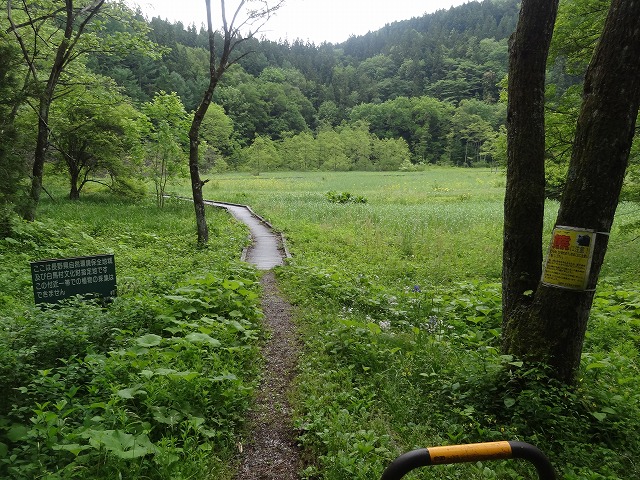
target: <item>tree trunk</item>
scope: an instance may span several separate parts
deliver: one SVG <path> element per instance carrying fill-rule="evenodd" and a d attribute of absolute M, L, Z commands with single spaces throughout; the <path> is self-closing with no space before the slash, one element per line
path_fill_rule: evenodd
<path fill-rule="evenodd" d="M 86 6 L 79 11 L 79 15 L 86 15 L 83 21 L 77 26 L 74 35 L 74 28 L 77 18 L 74 12 L 74 0 L 64 0 L 64 9 L 66 18 L 63 25 L 58 25 L 58 28 L 63 28 L 63 36 L 57 48 L 51 69 L 45 86 L 39 99 L 38 122 L 38 132 L 32 172 L 32 180 L 29 200 L 23 213 L 23 217 L 32 222 L 35 218 L 42 188 L 44 164 L 48 147 L 49 127 L 49 113 L 51 104 L 54 98 L 54 93 L 63 71 L 68 63 L 72 60 L 72 51 L 87 25 L 101 9 L 105 0 L 96 0 L 90 5 Z M 34 81 L 38 82 L 39 78 L 35 65 L 35 60 L 37 49 L 33 45 L 34 51 L 27 49 L 12 18 L 12 3 L 8 0 L 7 5 L 8 18 L 11 24 L 11 29 L 17 38 Z M 40 20 L 31 20 L 30 27 L 35 34 L 34 43 L 38 44 L 39 30 L 35 25 Z M 23 2 L 26 12 L 34 6 L 29 7 L 27 3 Z"/>
<path fill-rule="evenodd" d="M 195 212 L 197 231 L 197 241 L 199 245 L 205 245 L 208 241 L 208 227 L 206 221 L 204 201 L 202 192 L 202 188 L 204 184 L 201 179 L 199 174 L 198 159 L 198 129 L 195 132 L 196 139 L 191 138 L 191 130 L 190 133 L 190 149 L 189 162 L 192 190 L 192 194 Z"/>
<path fill-rule="evenodd" d="M 32 174 L 30 194 L 23 213 L 23 218 L 28 221 L 35 221 L 37 207 L 39 203 L 43 180 L 44 164 L 48 147 L 48 124 L 49 110 L 51 101 L 47 98 L 42 98 L 40 102 L 37 139 L 32 170 Z"/>
<path fill-rule="evenodd" d="M 508 321 L 514 308 L 526 301 L 525 292 L 535 290 L 541 274 L 543 252 L 541 242 L 544 213 L 544 159 L 545 147 L 544 124 L 544 98 L 546 62 L 557 12 L 558 0 L 523 0 L 518 25 L 510 41 L 510 54 L 507 119 L 507 177 L 504 210 L 503 258 L 503 329 L 509 330 Z"/>
<path fill-rule="evenodd" d="M 44 164 L 48 147 L 49 127 L 49 113 L 55 90 L 65 65 L 73 29 L 73 6 L 71 0 L 66 0 L 66 21 L 63 38 L 56 51 L 56 55 L 45 87 L 40 97 L 38 115 L 38 132 L 32 172 L 32 180 L 29 200 L 24 213 L 24 219 L 30 221 L 35 220 L 36 212 L 42 188 Z M 25 52 L 25 59 L 29 62 Z"/>
<path fill-rule="evenodd" d="M 69 200 L 78 200 L 80 195 L 80 190 L 78 187 L 78 181 L 80 172 L 76 169 L 72 170 L 70 168 L 70 187 Z"/>
<path fill-rule="evenodd" d="M 191 127 L 189 131 L 190 146 L 189 161 L 190 173 L 197 228 L 197 239 L 199 246 L 208 243 L 208 229 L 206 221 L 202 188 L 204 184 L 199 175 L 199 132 L 201 124 L 212 100 L 213 93 L 221 76 L 228 66 L 227 61 L 230 50 L 230 41 L 229 32 L 225 25 L 225 39 L 223 51 L 220 60 L 219 67 L 216 66 L 215 39 L 213 30 L 210 0 L 205 0 L 207 15 L 209 50 L 209 69 L 210 73 L 209 84 L 203 96 L 203 100 L 195 111 Z M 225 17 L 225 11 L 224 0 L 221 4 L 223 20 Z"/>
<path fill-rule="evenodd" d="M 206 222 L 204 203 L 202 188 L 205 183 L 201 179 L 199 173 L 199 132 L 201 124 L 211 102 L 214 91 L 218 81 L 218 77 L 214 67 L 212 65 L 211 72 L 211 76 L 208 88 L 205 92 L 202 101 L 195 112 L 191 127 L 189 131 L 190 146 L 189 161 L 190 173 L 192 188 L 192 193 L 195 211 L 197 228 L 197 238 L 198 244 L 203 245 L 208 242 L 208 228 Z M 210 36 L 213 36 L 211 29 Z"/>
<path fill-rule="evenodd" d="M 597 281 L 607 248 L 609 232 L 613 221 L 626 168 L 640 100 L 640 1 L 613 0 L 602 35 L 586 75 L 582 105 L 565 189 L 556 224 L 598 232 L 593 249 L 593 257 L 586 290 L 569 290 L 535 282 L 532 295 L 524 295 L 522 282 L 505 283 L 504 316 L 505 320 L 504 351 L 530 360 L 550 364 L 556 377 L 565 382 L 572 382 L 578 369 L 590 310 Z M 523 132 L 513 131 L 512 124 L 509 139 L 518 138 Z M 527 239 L 521 241 L 540 244 L 540 237 Z M 505 217 L 505 239 L 511 227 Z M 509 199 L 517 210 L 518 197 Z M 510 275 L 521 273 L 515 270 L 506 273 Z M 505 258 L 509 254 L 505 240 Z M 527 201 L 526 197 L 520 197 L 519 202 Z"/>

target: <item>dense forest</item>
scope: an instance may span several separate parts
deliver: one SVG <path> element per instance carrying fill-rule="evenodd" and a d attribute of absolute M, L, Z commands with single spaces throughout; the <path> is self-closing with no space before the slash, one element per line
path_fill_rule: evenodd
<path fill-rule="evenodd" d="M 507 39 L 517 20 L 517 2 L 471 2 L 471 3 L 423 17 L 387 25 L 382 29 L 337 45 L 326 43 L 318 45 L 295 41 L 291 43 L 252 39 L 241 46 L 248 54 L 224 78 L 215 98 L 231 121 L 233 128 L 231 138 L 216 145 L 233 168 L 247 164 L 257 167 L 256 155 L 232 155 L 233 147 L 248 147 L 260 138 L 258 149 L 279 152 L 276 158 L 261 168 L 294 168 L 384 169 L 397 168 L 403 162 L 449 162 L 457 165 L 470 164 L 487 156 L 479 147 L 494 138 L 504 120 L 505 105 L 499 103 L 499 83 L 507 73 Z M 93 71 L 115 79 L 129 97 L 138 102 L 148 102 L 158 91 L 177 92 L 187 111 L 195 109 L 207 80 L 206 30 L 153 18 L 150 22 L 149 38 L 166 50 L 162 58 L 153 61 L 138 54 L 126 57 L 94 56 L 88 64 Z M 307 149 L 310 134 L 317 139 L 319 133 L 344 139 L 341 143 L 348 145 L 353 130 L 362 132 L 362 124 L 377 139 L 406 141 L 379 147 L 374 144 L 365 150 L 397 151 L 387 163 L 380 164 L 373 151 L 366 161 L 351 156 L 348 146 L 344 152 L 329 152 L 310 161 L 289 155 L 291 144 Z M 315 146 L 324 151 L 321 138 Z"/>
<path fill-rule="evenodd" d="M 202 128 L 202 168 L 215 171 L 238 170 L 411 170 L 430 164 L 464 166 L 504 164 L 505 156 L 506 79 L 508 58 L 508 37 L 516 26 L 519 4 L 515 0 L 483 0 L 396 23 L 339 44 L 274 41 L 252 37 L 237 45 L 242 59 L 224 74 Z M 160 192 L 170 177 L 186 167 L 188 123 L 210 78 L 207 30 L 157 18 L 148 19 L 118 3 L 107 3 L 103 13 L 87 24 L 79 48 L 59 74 L 58 90 L 52 97 L 47 123 L 46 164 L 70 176 L 70 197 L 77 198 L 87 181 L 101 181 L 120 191 L 137 190 L 141 179 L 152 179 Z M 47 82 L 41 72 L 50 69 L 55 55 L 54 37 L 60 34 L 58 14 L 37 16 L 48 8 L 46 3 L 13 8 L 15 18 L 1 18 L 0 115 L 1 120 L 0 159 L 3 198 L 18 202 L 21 177 L 26 180 L 37 138 L 38 111 L 36 101 Z M 607 0 L 570 0 L 562 4 L 548 72 L 548 194 L 558 196 L 572 138 L 584 72 L 608 4 Z M 37 28 L 19 33 L 27 18 L 36 19 Z M 25 45 L 32 45 L 33 56 L 25 62 Z"/>

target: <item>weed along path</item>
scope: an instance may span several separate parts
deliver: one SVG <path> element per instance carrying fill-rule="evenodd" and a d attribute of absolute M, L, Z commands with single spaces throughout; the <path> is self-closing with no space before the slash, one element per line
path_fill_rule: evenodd
<path fill-rule="evenodd" d="M 255 407 L 249 416 L 246 442 L 239 444 L 240 457 L 236 480 L 296 480 L 301 466 L 301 457 L 296 441 L 287 394 L 295 374 L 300 347 L 291 314 L 292 306 L 281 297 L 272 268 L 283 263 L 288 254 L 282 236 L 275 233 L 269 224 L 245 206 L 215 202 L 206 202 L 207 204 L 225 208 L 237 219 L 249 227 L 252 240 L 251 246 L 243 254 L 244 259 L 266 273 L 261 276 L 262 291 L 261 307 L 265 317 L 264 321 L 269 337 L 262 349 L 265 362 L 263 376 L 257 393 Z"/>

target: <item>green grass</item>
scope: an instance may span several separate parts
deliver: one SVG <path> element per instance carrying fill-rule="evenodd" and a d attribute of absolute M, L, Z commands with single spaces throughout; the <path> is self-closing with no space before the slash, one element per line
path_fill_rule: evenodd
<path fill-rule="evenodd" d="M 256 176 L 248 174 L 215 175 L 204 187 L 204 196 L 208 199 L 247 204 L 285 233 L 298 262 L 304 262 L 307 257 L 312 262 L 361 273 L 360 264 L 370 274 L 370 265 L 378 265 L 376 273 L 390 283 L 440 285 L 464 279 L 482 279 L 499 281 L 501 273 L 502 223 L 505 173 L 482 169 L 461 169 L 434 167 L 420 172 L 375 173 L 367 172 L 319 172 L 311 173 L 289 172 L 267 173 Z M 640 216 L 640 209 L 634 204 L 621 204 L 610 242 L 608 255 L 601 277 L 615 277 L 623 281 L 634 281 L 640 268 L 640 241 L 635 241 L 635 232 L 622 232 L 619 227 L 631 223 Z M 333 204 L 327 201 L 326 192 L 347 192 L 368 199 L 367 204 Z M 545 235 L 550 235 L 558 206 L 557 202 L 547 202 L 545 221 Z M 174 187 L 173 193 L 190 195 L 186 182 L 183 187 Z"/>
<path fill-rule="evenodd" d="M 636 204 L 621 204 L 589 325 L 578 385 L 570 388 L 548 382 L 542 370 L 526 368 L 515 358 L 500 355 L 500 285 L 504 175 L 481 169 L 432 168 L 412 173 L 292 173 L 215 175 L 205 187 L 204 198 L 247 204 L 285 233 L 294 258 L 277 272 L 284 291 L 299 308 L 299 326 L 305 347 L 294 392 L 295 420 L 307 460 L 303 479 L 377 479 L 386 465 L 400 453 L 424 446 L 509 439 L 528 441 L 543 449 L 565 479 L 640 478 L 636 459 L 640 453 L 640 287 L 637 283 L 640 244 L 634 232 L 620 228 L 640 218 Z M 120 473 L 131 478 L 231 478 L 233 438 L 242 424 L 256 375 L 258 330 L 255 272 L 235 261 L 246 242 L 246 231 L 214 208 L 207 211 L 212 237 L 209 249 L 196 249 L 192 206 L 174 200 L 161 212 L 147 202 L 121 202 L 91 190 L 81 202 L 45 201 L 39 211 L 42 224 L 16 224 L 16 235 L 0 244 L 0 306 L 3 323 L 0 378 L 7 393 L 0 422 L 0 472 L 8 478 L 112 478 Z M 32 306 L 28 261 L 97 253 L 115 253 L 120 297 L 107 309 L 77 303 L 45 314 Z M 484 462 L 475 464 L 428 468 L 406 478 L 536 478 L 524 462 Z M 366 197 L 367 203 L 332 204 L 326 196 L 328 191 Z M 558 203 L 549 202 L 545 221 L 547 236 L 553 224 Z M 172 192 L 189 196 L 186 179 Z M 132 444 L 145 453 L 133 459 Z M 75 379 L 84 387 L 73 393 Z"/>
<path fill-rule="evenodd" d="M 280 270 L 280 278 L 291 299 L 301 307 L 300 325 L 306 345 L 296 392 L 296 422 L 311 462 L 304 474 L 307 479 L 377 478 L 391 459 L 405 451 L 431 445 L 515 439 L 534 443 L 547 452 L 563 479 L 637 478 L 640 472 L 632 459 L 640 452 L 640 411 L 638 349 L 640 326 L 637 275 L 640 244 L 631 233 L 618 228 L 637 219 L 640 214 L 636 204 L 621 204 L 586 342 L 580 381 L 574 389 L 552 384 L 539 369 L 524 369 L 517 359 L 500 355 L 500 285 L 504 176 L 488 170 L 433 168 L 423 172 L 390 174 L 342 173 L 286 173 L 216 176 L 204 197 L 248 204 L 286 234 L 293 257 L 290 266 Z M 535 478 L 535 474 L 523 462 L 485 462 L 477 464 L 425 469 L 411 478 Z M 367 198 L 366 204 L 337 204 L 327 201 L 329 191 Z M 551 232 L 558 204 L 549 201 L 545 221 L 546 236 Z"/>
<path fill-rule="evenodd" d="M 79 202 L 45 200 L 39 211 L 39 222 L 27 223 L 15 219 L 12 236 L 0 242 L 0 322 L 0 391 L 0 477 L 9 479 L 40 478 L 58 479 L 79 478 L 231 478 L 235 439 L 242 427 L 258 372 L 258 345 L 261 334 L 256 273 L 237 260 L 246 241 L 246 229 L 229 220 L 225 212 L 211 209 L 208 213 L 213 228 L 209 249 L 197 249 L 192 207 L 186 202 L 171 202 L 160 211 L 148 199 L 127 203 L 96 192 Z M 56 308 L 34 307 L 28 261 L 98 254 L 114 253 L 119 296 L 107 306 L 75 300 Z"/>

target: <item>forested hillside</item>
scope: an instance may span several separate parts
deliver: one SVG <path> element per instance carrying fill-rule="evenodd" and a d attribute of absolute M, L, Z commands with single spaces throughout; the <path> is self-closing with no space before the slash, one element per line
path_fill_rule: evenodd
<path fill-rule="evenodd" d="M 202 124 L 202 168 L 218 170 L 410 170 L 433 163 L 463 166 L 504 164 L 505 157 L 505 93 L 509 36 L 516 24 L 518 12 L 517 0 L 485 0 L 390 24 L 379 30 L 336 45 L 248 38 L 237 46 L 242 58 L 226 72 L 214 93 L 214 103 Z M 137 179 L 153 179 L 158 190 L 186 163 L 187 141 L 185 125 L 202 98 L 209 74 L 207 33 L 203 28 L 154 18 L 148 19 L 122 5 L 108 3 L 109 9 L 86 26 L 80 51 L 60 73 L 59 91 L 53 96 L 47 126 L 50 138 L 45 160 L 70 176 L 70 197 L 78 198 L 85 183 L 109 176 L 112 187 L 125 191 L 137 190 Z M 35 13 L 46 11 L 45 5 L 12 6 L 17 35 L 12 32 L 8 17 L 1 20 L 3 35 L 1 83 L 4 143 L 17 138 L 2 150 L 2 163 L 14 178 L 3 191 L 15 197 L 16 173 L 32 164 L 37 131 L 36 98 L 55 56 L 60 11 L 37 17 L 37 28 L 30 31 L 24 28 Z M 609 2 L 601 0 L 573 0 L 562 3 L 548 72 L 548 120 L 549 196 L 559 195 L 580 96 L 580 86 L 598 31 Z M 25 61 L 19 39 L 34 46 L 33 58 Z"/>
<path fill-rule="evenodd" d="M 504 106 L 498 103 L 500 82 L 507 73 L 507 37 L 516 25 L 518 9 L 515 1 L 494 2 L 487 0 L 388 25 L 382 29 L 337 45 L 281 42 L 253 39 L 240 46 L 249 53 L 224 78 L 215 98 L 233 124 L 233 134 L 216 145 L 231 168 L 246 165 L 256 169 L 283 168 L 393 169 L 419 162 L 449 162 L 459 165 L 475 163 L 488 154 L 479 147 L 494 138 L 504 120 Z M 207 37 L 204 29 L 154 18 L 150 22 L 149 38 L 167 50 L 161 59 L 152 60 L 138 53 L 125 56 L 93 56 L 89 62 L 91 70 L 114 79 L 135 102 L 149 102 L 158 91 L 177 92 L 188 112 L 196 107 L 207 80 Z M 325 150 L 319 132 L 340 141 L 346 147 L 325 157 L 305 159 L 290 150 L 308 149 L 310 137 L 315 137 L 315 149 Z M 255 150 L 277 155 L 269 161 L 257 161 Z M 371 151 L 365 160 L 353 157 L 351 151 Z M 248 152 L 239 149 L 253 144 L 258 137 L 258 145 Z M 362 142 L 373 145 L 351 148 L 346 145 Z M 381 164 L 378 157 L 391 155 L 391 160 Z M 375 135 L 373 143 L 368 133 Z"/>

